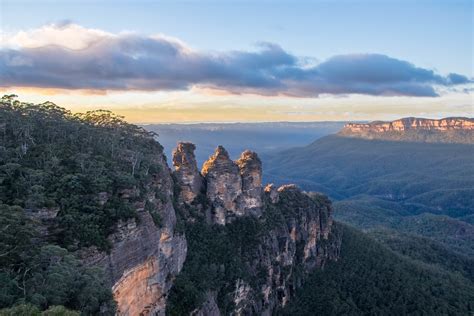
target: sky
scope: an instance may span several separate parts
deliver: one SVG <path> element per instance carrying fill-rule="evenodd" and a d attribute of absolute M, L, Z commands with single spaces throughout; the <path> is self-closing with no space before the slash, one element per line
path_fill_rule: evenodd
<path fill-rule="evenodd" d="M 0 0 L 0 92 L 4 94 L 16 93 L 21 100 L 38 103 L 52 101 L 75 112 L 101 108 L 113 110 L 135 123 L 172 122 L 299 121 L 394 119 L 407 116 L 418 116 L 436 118 L 451 116 L 472 116 L 474 107 L 473 28 L 473 2 L 453 0 L 348 1 L 139 1 L 90 1 L 44 1 Z"/>

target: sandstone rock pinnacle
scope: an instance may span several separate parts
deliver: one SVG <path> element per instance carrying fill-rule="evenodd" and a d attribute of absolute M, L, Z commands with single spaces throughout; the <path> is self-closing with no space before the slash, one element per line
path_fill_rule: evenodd
<path fill-rule="evenodd" d="M 205 177 L 207 184 L 207 190 L 206 194 L 210 204 L 212 212 L 212 217 L 214 222 L 224 225 L 235 217 L 244 215 L 238 205 L 238 199 L 242 193 L 242 180 L 239 169 L 236 163 L 229 158 L 229 155 L 223 146 L 218 146 L 213 154 L 204 164 L 201 173 Z"/>
<path fill-rule="evenodd" d="M 251 213 L 258 216 L 261 215 L 263 202 L 262 201 L 262 165 L 261 161 L 256 153 L 248 150 L 245 150 L 236 162 L 240 170 L 240 174 L 242 178 L 242 194 L 239 207 L 246 210 Z"/>
<path fill-rule="evenodd" d="M 204 185 L 203 178 L 198 170 L 194 152 L 195 148 L 194 144 L 186 142 L 179 142 L 177 147 L 173 152 L 173 164 L 175 168 L 174 174 L 177 180 L 181 190 L 180 189 L 179 201 L 188 204 L 192 202 L 203 189 Z"/>

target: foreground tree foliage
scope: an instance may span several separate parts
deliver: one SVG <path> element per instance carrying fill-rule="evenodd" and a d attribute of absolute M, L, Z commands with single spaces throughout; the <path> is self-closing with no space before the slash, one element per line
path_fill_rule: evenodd
<path fill-rule="evenodd" d="M 2 97 L 0 104 L 0 308 L 12 307 L 1 311 L 0 315 L 75 315 L 60 306 L 79 311 L 84 315 L 103 314 L 114 314 L 115 304 L 101 271 L 84 267 L 75 256 L 75 251 L 85 247 L 94 246 L 104 251 L 111 249 L 107 236 L 112 233 L 117 221 L 137 217 L 132 204 L 141 196 L 121 197 L 129 191 L 144 192 L 141 187 L 161 165 L 155 163 L 157 152 L 161 154 L 162 148 L 154 139 L 154 135 L 137 126 L 125 122 L 122 118 L 107 111 L 93 111 L 81 114 L 74 114 L 52 103 L 34 104 L 17 101 L 14 95 Z"/>
<path fill-rule="evenodd" d="M 78 312 L 69 310 L 63 306 L 53 306 L 42 312 L 34 305 L 28 305 L 22 304 L 11 308 L 5 309 L 0 310 L 0 316 L 78 316 L 81 314 Z"/>

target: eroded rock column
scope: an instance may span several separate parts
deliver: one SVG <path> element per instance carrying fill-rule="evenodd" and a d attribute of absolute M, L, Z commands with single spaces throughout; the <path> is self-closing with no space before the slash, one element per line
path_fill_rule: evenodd
<path fill-rule="evenodd" d="M 181 203 L 191 204 L 198 195 L 202 192 L 204 185 L 203 178 L 198 170 L 194 152 L 195 148 L 194 144 L 186 142 L 179 142 L 177 147 L 173 152 L 173 164 L 175 168 L 174 174 L 180 188 L 180 192 L 178 198 Z"/>
<path fill-rule="evenodd" d="M 262 204 L 263 206 L 262 197 L 262 165 L 261 161 L 256 153 L 248 150 L 245 150 L 237 161 L 237 164 L 240 170 L 240 174 L 242 178 L 242 195 L 239 201 L 239 208 L 245 212 L 253 215 L 260 216 L 262 212 Z"/>
<path fill-rule="evenodd" d="M 209 201 L 212 213 L 212 220 L 217 223 L 224 225 L 235 217 L 244 215 L 242 210 L 238 204 L 238 199 L 242 193 L 242 180 L 239 168 L 236 163 L 229 158 L 229 154 L 222 146 L 218 146 L 214 153 L 204 164 L 201 173 L 205 177 L 207 185 L 207 190 L 206 194 Z"/>

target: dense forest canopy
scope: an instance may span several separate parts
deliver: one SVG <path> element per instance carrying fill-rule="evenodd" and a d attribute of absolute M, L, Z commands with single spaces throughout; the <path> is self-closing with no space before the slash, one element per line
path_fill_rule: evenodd
<path fill-rule="evenodd" d="M 462 276 L 448 272 L 435 266 L 430 266 L 412 261 L 391 251 L 364 234 L 346 225 L 336 224 L 341 226 L 342 231 L 341 259 L 337 262 L 332 262 L 323 270 L 316 271 L 307 281 L 303 288 L 297 292 L 296 298 L 282 311 L 282 315 L 467 315 L 472 314 L 474 307 L 474 286 Z M 440 254 L 432 254 L 433 258 Z M 437 257 L 437 261 L 444 260 Z"/>
<path fill-rule="evenodd" d="M 334 218 L 364 230 L 376 229 L 383 227 L 432 239 L 453 250 L 470 256 L 474 255 L 474 228 L 473 224 L 474 212 L 474 144 L 440 143 L 429 143 L 406 141 L 371 140 L 331 135 L 317 140 L 310 145 L 285 151 L 264 157 L 266 181 L 278 183 L 292 181 L 308 191 L 319 191 L 329 195 L 334 201 Z"/>
<path fill-rule="evenodd" d="M 137 197 L 122 198 L 131 190 L 144 194 L 140 187 L 160 165 L 154 163 L 157 153 L 162 154 L 162 148 L 154 139 L 154 134 L 124 121 L 122 117 L 103 110 L 75 114 L 50 102 L 35 104 L 18 101 L 14 95 L 3 96 L 0 106 L 0 308 L 22 303 L 34 304 L 39 312 L 55 305 L 63 305 L 86 314 L 96 314 L 99 310 L 114 314 L 114 305 L 109 287 L 105 285 L 101 271 L 83 266 L 73 253 L 80 248 L 94 246 L 104 251 L 110 248 L 107 236 L 112 233 L 117 221 L 137 217 L 132 204 Z M 157 225 L 159 221 L 159 214 L 152 214 Z M 101 197 L 104 193 L 108 198 L 104 201 Z"/>

